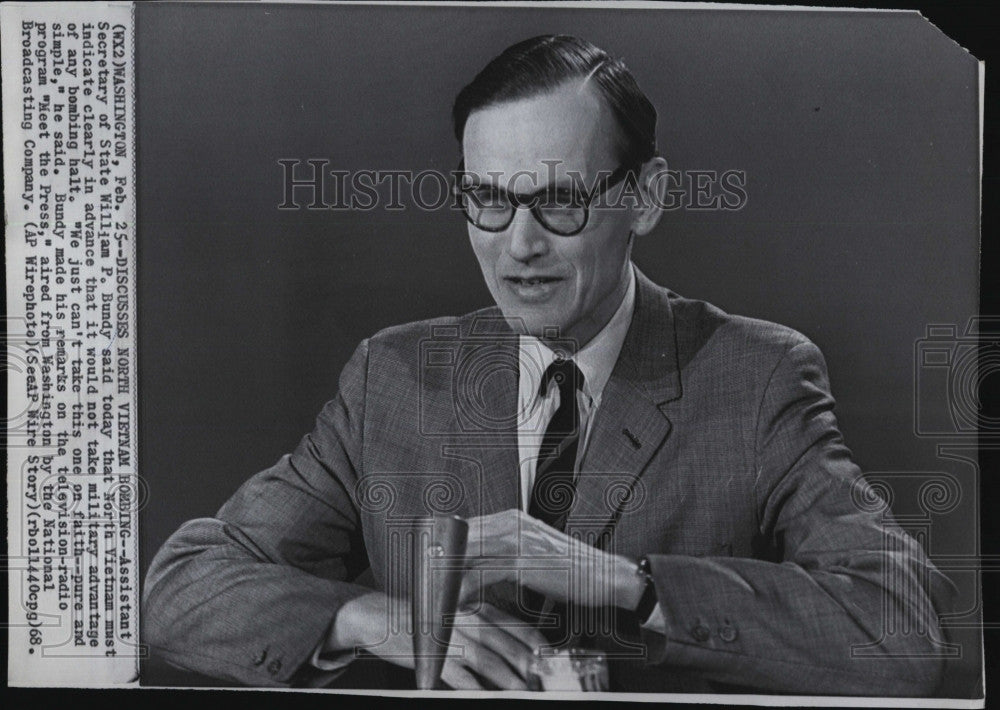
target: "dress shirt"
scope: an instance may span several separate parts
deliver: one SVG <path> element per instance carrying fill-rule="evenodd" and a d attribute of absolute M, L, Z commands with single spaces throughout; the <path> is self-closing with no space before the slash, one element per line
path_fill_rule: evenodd
<path fill-rule="evenodd" d="M 546 393 L 541 393 L 541 379 L 549 366 L 557 358 L 557 353 L 542 341 L 530 335 L 520 335 L 519 340 L 518 445 L 520 466 L 520 508 L 527 513 L 535 477 L 539 451 L 548 425 L 559 406 L 559 390 L 551 382 Z M 600 404 L 602 393 L 618 358 L 631 322 L 635 301 L 635 279 L 633 271 L 629 267 L 629 284 L 619 307 L 599 333 L 575 353 L 561 353 L 566 357 L 571 358 L 582 374 L 584 381 L 582 390 L 577 392 L 581 439 L 578 447 L 576 471 L 584 457 L 595 413 Z"/>

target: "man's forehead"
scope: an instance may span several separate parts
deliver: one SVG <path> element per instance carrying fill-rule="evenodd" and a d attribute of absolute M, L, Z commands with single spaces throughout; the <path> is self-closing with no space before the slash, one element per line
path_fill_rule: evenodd
<path fill-rule="evenodd" d="M 576 81 L 543 94 L 486 107 L 472 113 L 465 126 L 463 148 L 466 169 L 483 176 L 492 173 L 507 178 L 524 170 L 543 176 L 551 174 L 550 164 L 555 161 L 557 176 L 572 171 L 584 174 L 614 167 L 614 120 L 604 101 L 588 86 Z"/>

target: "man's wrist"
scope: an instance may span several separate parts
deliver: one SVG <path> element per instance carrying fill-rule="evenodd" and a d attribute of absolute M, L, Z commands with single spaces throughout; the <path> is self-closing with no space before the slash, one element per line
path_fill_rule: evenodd
<path fill-rule="evenodd" d="M 386 628 L 382 620 L 385 616 L 388 599 L 383 593 L 373 591 L 345 602 L 337 612 L 326 640 L 325 650 L 331 652 L 343 651 L 370 644 L 374 640 L 367 637 L 374 631 Z"/>
<path fill-rule="evenodd" d="M 637 562 L 626 558 L 620 558 L 616 575 L 616 583 L 617 589 L 616 598 L 616 606 L 627 611 L 634 611 L 643 597 L 646 587 L 646 579 L 636 573 L 637 569 Z"/>

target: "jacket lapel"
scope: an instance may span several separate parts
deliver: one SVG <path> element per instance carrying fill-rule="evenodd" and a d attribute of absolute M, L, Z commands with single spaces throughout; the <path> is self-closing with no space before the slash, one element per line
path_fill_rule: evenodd
<path fill-rule="evenodd" d="M 662 409 L 663 405 L 682 396 L 676 342 L 675 325 L 666 290 L 657 287 L 636 269 L 636 300 L 633 318 L 618 360 L 603 393 L 580 469 L 573 506 L 567 520 L 566 532 L 598 547 L 605 547 L 621 513 L 640 508 L 645 497 L 639 480 L 648 463 L 670 432 L 671 424 Z"/>
<path fill-rule="evenodd" d="M 453 397 L 456 420 L 452 434 L 441 448 L 444 457 L 460 460 L 460 474 L 470 498 L 465 514 L 469 517 L 494 513 L 517 506 L 519 489 L 519 461 L 517 445 L 518 365 L 518 334 L 511 330 L 498 310 L 494 308 L 474 314 L 462 327 L 461 347 L 454 372 Z"/>

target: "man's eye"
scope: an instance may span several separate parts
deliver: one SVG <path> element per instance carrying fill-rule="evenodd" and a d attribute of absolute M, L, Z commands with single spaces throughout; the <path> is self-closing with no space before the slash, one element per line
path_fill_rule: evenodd
<path fill-rule="evenodd" d="M 499 191 L 489 188 L 484 187 L 471 190 L 469 194 L 476 203 L 483 207 L 503 205 L 504 201 Z"/>
<path fill-rule="evenodd" d="M 577 191 L 567 188 L 559 188 L 561 189 L 550 190 L 543 194 L 542 199 L 543 206 L 574 207 L 579 206 L 582 202 L 582 195 Z"/>

